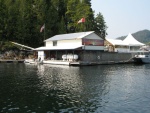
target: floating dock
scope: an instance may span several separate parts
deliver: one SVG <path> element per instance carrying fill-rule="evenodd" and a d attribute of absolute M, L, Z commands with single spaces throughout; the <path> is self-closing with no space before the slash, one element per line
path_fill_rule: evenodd
<path fill-rule="evenodd" d="M 117 64 L 122 64 L 133 63 L 133 61 L 108 61 L 94 62 L 80 61 L 69 61 L 55 60 L 45 60 L 44 59 L 43 64 L 47 64 L 62 65 L 77 66 L 85 66 L 98 65 L 102 65 Z"/>
<path fill-rule="evenodd" d="M 99 65 L 103 65 L 118 64 L 122 64 L 133 63 L 133 61 L 116 61 L 118 62 L 114 61 L 108 61 L 94 62 L 80 61 L 69 61 L 55 60 L 44 60 L 42 64 L 46 64 L 61 65 L 76 66 L 84 66 Z M 24 63 L 24 60 L 0 60 L 0 63 Z M 29 61 L 28 63 L 30 63 Z"/>
<path fill-rule="evenodd" d="M 24 63 L 24 60 L 6 60 L 2 59 L 4 60 L 0 60 L 0 63 Z"/>

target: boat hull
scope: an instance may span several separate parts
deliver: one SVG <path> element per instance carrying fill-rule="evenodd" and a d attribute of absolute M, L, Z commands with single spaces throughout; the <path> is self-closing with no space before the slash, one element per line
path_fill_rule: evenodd
<path fill-rule="evenodd" d="M 150 63 L 150 55 L 138 55 L 140 56 L 135 56 L 133 59 L 135 63 Z"/>
<path fill-rule="evenodd" d="M 142 64 L 143 62 L 141 58 L 137 58 L 135 57 L 133 58 L 134 62 L 135 63 Z"/>
<path fill-rule="evenodd" d="M 143 58 L 141 59 L 143 63 L 150 63 L 150 58 Z"/>

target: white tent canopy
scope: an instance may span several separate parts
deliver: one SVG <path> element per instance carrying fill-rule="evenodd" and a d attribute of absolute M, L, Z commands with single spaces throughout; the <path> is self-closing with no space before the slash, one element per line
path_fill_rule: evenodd
<path fill-rule="evenodd" d="M 138 41 L 129 33 L 127 37 L 122 41 L 123 40 L 113 39 L 106 39 L 107 41 L 111 43 L 111 44 L 115 46 L 114 50 L 120 52 L 132 52 L 139 51 L 141 47 L 145 45 L 145 44 L 142 43 Z"/>
<path fill-rule="evenodd" d="M 129 44 L 129 46 L 141 46 L 146 45 L 138 41 L 129 33 L 128 36 L 122 41 Z"/>

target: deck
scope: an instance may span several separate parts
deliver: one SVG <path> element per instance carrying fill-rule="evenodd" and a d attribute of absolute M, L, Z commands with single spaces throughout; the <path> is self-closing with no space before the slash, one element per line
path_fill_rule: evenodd
<path fill-rule="evenodd" d="M 105 61 L 95 62 L 81 61 L 70 61 L 56 60 L 45 60 L 41 63 L 46 64 L 61 65 L 76 66 L 84 66 L 99 65 L 104 65 L 115 64 L 119 64 L 134 63 L 131 61 Z M 0 63 L 24 63 L 25 60 L 8 60 L 0 59 Z M 28 63 L 38 63 L 34 61 L 33 62 L 33 58 L 31 62 L 31 58 Z"/>

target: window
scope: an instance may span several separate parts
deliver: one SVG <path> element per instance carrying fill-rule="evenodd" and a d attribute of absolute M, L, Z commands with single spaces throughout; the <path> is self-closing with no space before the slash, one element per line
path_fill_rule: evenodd
<path fill-rule="evenodd" d="M 53 46 L 57 46 L 57 41 L 53 41 Z"/>

